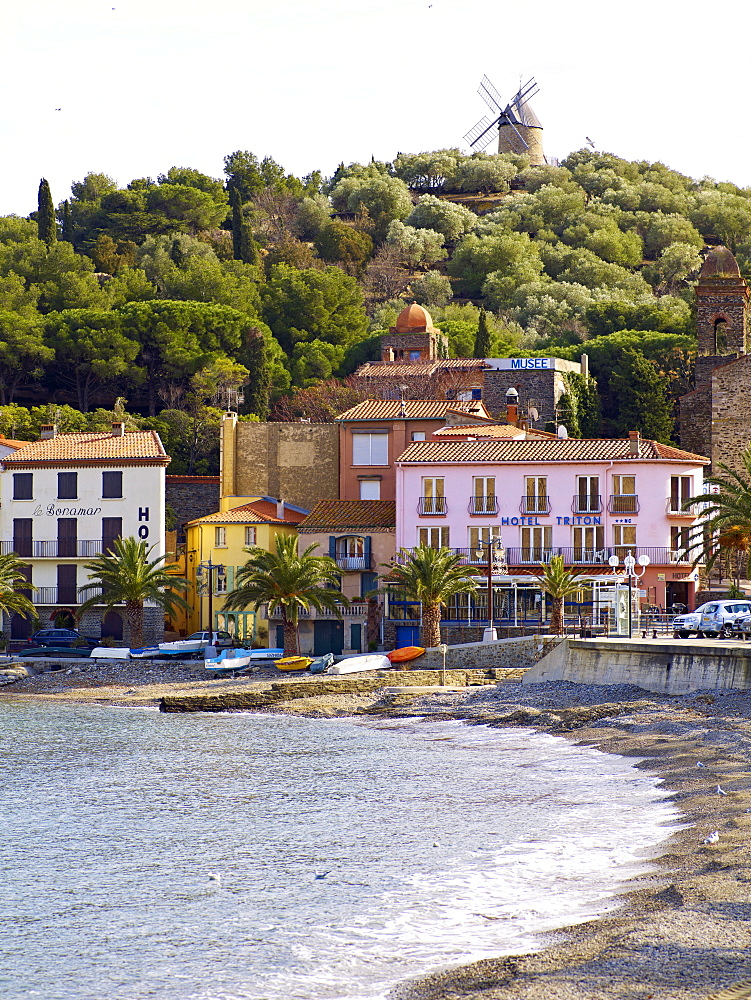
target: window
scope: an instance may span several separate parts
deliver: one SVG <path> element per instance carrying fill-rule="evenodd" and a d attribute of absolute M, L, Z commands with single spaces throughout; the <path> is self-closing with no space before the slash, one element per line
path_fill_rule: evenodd
<path fill-rule="evenodd" d="M 547 491 L 547 477 L 525 477 L 525 496 L 523 499 L 523 513 L 547 513 L 549 508 L 549 503 Z"/>
<path fill-rule="evenodd" d="M 33 499 L 33 473 L 13 473 L 13 500 L 28 500 Z"/>
<path fill-rule="evenodd" d="M 78 604 L 77 591 L 77 568 L 76 564 L 64 564 L 57 567 L 57 604 Z"/>
<path fill-rule="evenodd" d="M 421 359 L 421 352 L 418 350 L 413 350 L 409 352 L 410 362 L 419 362 Z"/>
<path fill-rule="evenodd" d="M 77 486 L 77 472 L 66 472 L 64 473 L 58 473 L 58 482 L 57 499 L 77 499 L 78 495 Z"/>
<path fill-rule="evenodd" d="M 635 513 L 639 511 L 638 500 L 636 495 L 635 476 L 631 475 L 613 475 L 613 494 L 611 508 L 611 513 Z"/>
<path fill-rule="evenodd" d="M 122 498 L 122 472 L 103 472 L 102 477 L 102 498 Z"/>
<path fill-rule="evenodd" d="M 256 544 L 256 528 L 253 526 L 245 526 L 244 540 L 245 539 L 244 543 L 246 547 L 255 546 Z"/>
<path fill-rule="evenodd" d="M 114 552 L 114 543 L 116 539 L 122 536 L 122 518 L 108 517 L 102 519 L 102 552 L 105 554 Z"/>
<path fill-rule="evenodd" d="M 550 558 L 552 551 L 552 526 L 543 527 L 521 527 L 521 545 L 522 549 L 521 562 L 547 562 Z"/>
<path fill-rule="evenodd" d="M 475 477 L 473 480 L 473 496 L 471 506 L 471 513 L 497 513 L 497 507 L 495 489 L 495 477 Z"/>
<path fill-rule="evenodd" d="M 445 494 L 445 480 L 441 477 L 427 477 L 422 479 L 422 506 L 421 513 L 426 514 L 446 513 Z"/>
<path fill-rule="evenodd" d="M 380 480 L 361 480 L 359 484 L 360 500 L 380 500 Z"/>
<path fill-rule="evenodd" d="M 360 581 L 361 585 L 360 590 L 360 596 L 362 599 L 366 599 L 368 594 L 372 591 L 376 590 L 378 585 L 378 574 L 374 572 L 362 572 Z"/>
<path fill-rule="evenodd" d="M 449 531 L 448 527 L 431 527 L 427 528 L 418 528 L 417 539 L 419 546 L 428 546 L 434 548 L 448 547 L 449 543 Z"/>
<path fill-rule="evenodd" d="M 352 437 L 353 445 L 353 465 L 388 465 L 388 434 L 384 432 L 377 433 L 353 433 Z"/>
<path fill-rule="evenodd" d="M 604 528 L 600 526 L 594 527 L 574 527 L 573 532 L 574 562 L 605 562 L 604 541 Z"/>
<path fill-rule="evenodd" d="M 621 561 L 631 551 L 633 555 L 636 555 L 635 549 L 636 543 L 636 525 L 613 525 L 613 543 L 616 549 L 615 553 Z"/>
<path fill-rule="evenodd" d="M 576 513 L 598 513 L 602 510 L 601 505 L 599 491 L 599 476 L 579 476 L 577 479 L 577 493 L 575 498 L 576 508 Z"/>
<path fill-rule="evenodd" d="M 483 526 L 481 527 L 470 527 L 468 530 L 468 541 L 470 558 L 475 562 L 487 562 L 488 554 L 488 547 L 486 543 L 502 538 L 500 526 Z"/>
<path fill-rule="evenodd" d="M 78 555 L 77 528 L 77 518 L 59 518 L 57 521 L 57 543 L 58 549 L 57 554 L 59 558 L 74 558 Z"/>
<path fill-rule="evenodd" d="M 226 547 L 226 526 L 216 526 L 215 529 L 215 541 L 214 543 L 215 547 Z"/>
<path fill-rule="evenodd" d="M 25 557 L 32 557 L 32 544 L 33 520 L 30 518 L 13 518 L 13 550 L 18 556 Z"/>
<path fill-rule="evenodd" d="M 670 503 L 669 508 L 671 512 L 682 512 L 684 503 L 692 496 L 692 477 L 688 476 L 671 476 Z"/>
<path fill-rule="evenodd" d="M 215 576 L 215 585 L 214 594 L 223 594 L 227 592 L 227 576 L 226 571 L 223 573 L 217 572 Z"/>
<path fill-rule="evenodd" d="M 689 549 L 691 545 L 691 529 L 687 527 L 671 526 L 670 530 L 671 542 L 671 561 L 689 561 Z"/>
<path fill-rule="evenodd" d="M 426 432 L 422 431 L 413 431 L 411 434 L 411 439 L 413 442 L 418 441 L 426 441 Z"/>

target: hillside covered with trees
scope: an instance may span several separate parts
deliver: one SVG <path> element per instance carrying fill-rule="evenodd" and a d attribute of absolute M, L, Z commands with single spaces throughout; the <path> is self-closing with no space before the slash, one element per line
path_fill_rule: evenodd
<path fill-rule="evenodd" d="M 348 377 L 361 362 L 378 358 L 378 337 L 394 321 L 406 298 L 426 305 L 449 340 L 452 356 L 513 356 L 543 353 L 576 359 L 586 351 L 599 389 L 599 406 L 579 400 L 579 431 L 614 436 L 638 424 L 645 435 L 670 441 L 676 398 L 689 389 L 695 346 L 692 287 L 706 246 L 723 243 L 734 252 L 745 275 L 751 276 L 751 190 L 685 176 L 658 163 L 628 162 L 609 154 L 580 149 L 557 166 L 530 167 L 523 156 L 439 152 L 397 155 L 392 163 L 342 164 L 331 178 L 290 176 L 274 160 L 239 151 L 226 156 L 222 180 L 180 166 L 156 178 L 133 179 L 124 189 L 104 174 L 89 173 L 57 206 L 45 180 L 39 186 L 39 210 L 29 218 L 0 217 L 0 434 L 33 438 L 40 423 L 55 415 L 64 430 L 105 425 L 115 413 L 159 430 L 175 459 L 170 471 L 210 472 L 216 470 L 216 432 L 221 412 L 242 386 L 245 419 L 327 419 L 359 398 Z"/>

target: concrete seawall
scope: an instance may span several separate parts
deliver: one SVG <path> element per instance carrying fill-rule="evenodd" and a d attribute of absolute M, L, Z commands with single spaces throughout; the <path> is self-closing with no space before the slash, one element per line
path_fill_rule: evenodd
<path fill-rule="evenodd" d="M 584 640 L 567 639 L 528 670 L 523 679 L 524 684 L 558 680 L 597 685 L 632 684 L 651 692 L 677 695 L 699 690 L 724 689 L 751 690 L 751 645 L 723 641 L 701 640 L 693 641 L 605 639 Z"/>

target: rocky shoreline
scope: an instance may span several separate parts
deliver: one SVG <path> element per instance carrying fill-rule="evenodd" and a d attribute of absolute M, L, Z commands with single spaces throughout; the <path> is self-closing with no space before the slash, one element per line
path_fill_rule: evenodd
<path fill-rule="evenodd" d="M 523 686 L 516 671 L 502 681 L 455 692 L 386 691 L 374 684 L 359 692 L 354 684 L 316 689 L 315 678 L 306 680 L 310 696 L 278 697 L 258 710 L 315 716 L 360 715 L 461 719 L 471 724 L 533 727 L 604 751 L 640 759 L 637 766 L 661 778 L 685 818 L 685 825 L 666 841 L 650 875 L 642 876 L 623 897 L 622 906 L 602 918 L 548 935 L 538 952 L 501 957 L 443 971 L 395 989 L 393 1000 L 693 1000 L 751 998 L 751 693 L 713 690 L 680 697 L 658 696 L 630 686 L 586 686 L 560 682 Z M 279 675 L 272 670 L 250 678 L 206 680 L 194 666 L 120 663 L 65 665 L 59 670 L 13 680 L 0 690 L 2 702 L 29 698 L 111 705 L 157 706 L 163 698 L 256 696 L 280 687 Z"/>

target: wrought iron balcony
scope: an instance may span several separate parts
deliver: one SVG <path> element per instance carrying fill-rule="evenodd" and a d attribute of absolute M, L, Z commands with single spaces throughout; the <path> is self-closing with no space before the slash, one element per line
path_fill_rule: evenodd
<path fill-rule="evenodd" d="M 607 567 L 610 556 L 615 555 L 621 560 L 630 552 L 637 558 L 642 555 L 648 555 L 651 564 L 658 565 L 692 564 L 694 558 L 683 549 L 673 549 L 669 547 L 646 547 L 632 546 L 609 546 L 598 548 L 591 548 L 582 546 L 566 547 L 550 547 L 540 546 L 512 547 L 506 549 L 506 562 L 509 568 L 550 562 L 553 556 L 561 556 L 566 565 L 577 566 L 599 565 Z M 453 548 L 451 551 L 460 556 L 460 565 L 477 566 L 480 574 L 487 572 L 488 556 L 487 545 L 468 548 Z"/>
<path fill-rule="evenodd" d="M 684 510 L 683 505 L 684 501 L 674 497 L 668 497 L 666 503 L 666 513 L 671 516 L 688 518 L 694 520 L 698 515 L 698 504 L 693 504 Z"/>
<path fill-rule="evenodd" d="M 486 496 L 471 496 L 468 506 L 468 512 L 472 515 L 494 515 L 498 513 L 498 504 L 496 495 L 488 495 Z"/>
<path fill-rule="evenodd" d="M 366 603 L 360 602 L 351 604 L 347 607 L 343 606 L 339 607 L 339 615 L 344 618 L 357 617 L 367 617 L 368 611 L 368 607 Z M 313 608 L 306 610 L 301 608 L 299 611 L 299 618 L 307 620 L 319 618 L 337 618 L 336 612 L 326 609 L 319 611 Z M 267 618 L 273 621 L 281 620 L 281 609 L 277 608 L 269 616 L 267 610 Z"/>
<path fill-rule="evenodd" d="M 103 546 L 112 544 L 110 540 L 56 539 L 46 540 L 16 539 L 15 543 L 7 540 L 0 542 L 0 553 L 5 554 L 13 552 L 23 558 L 45 559 L 76 558 L 93 558 L 104 551 Z"/>
<path fill-rule="evenodd" d="M 550 498 L 546 496 L 522 496 L 519 509 L 522 514 L 547 514 L 550 510 Z"/>
<path fill-rule="evenodd" d="M 600 514 L 604 508 L 601 495 L 585 495 L 575 494 L 571 506 L 572 513 L 577 515 L 588 514 Z"/>
<path fill-rule="evenodd" d="M 79 594 L 77 587 L 46 587 L 42 586 L 29 594 L 33 604 L 49 606 L 64 605 L 79 605 L 93 596 L 102 596 L 102 588 L 87 588 L 84 594 Z"/>
<path fill-rule="evenodd" d="M 336 554 L 335 559 L 338 567 L 343 570 L 348 572 L 357 571 L 367 571 L 371 569 L 372 560 L 370 556 L 360 555 L 356 555 Z"/>
<path fill-rule="evenodd" d="M 418 503 L 417 512 L 421 515 L 445 515 L 447 511 L 446 497 L 420 497 Z"/>
<path fill-rule="evenodd" d="M 639 497 L 635 494 L 621 494 L 617 495 L 611 495 L 609 500 L 608 511 L 614 514 L 621 514 L 638 513 L 640 508 Z"/>

